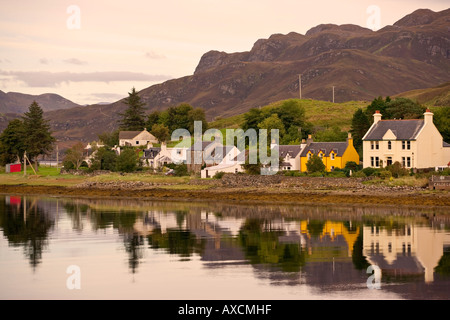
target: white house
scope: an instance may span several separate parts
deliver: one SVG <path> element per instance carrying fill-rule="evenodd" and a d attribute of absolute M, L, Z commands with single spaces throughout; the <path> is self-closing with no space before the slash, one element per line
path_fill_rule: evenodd
<path fill-rule="evenodd" d="M 279 155 L 282 160 L 280 164 L 280 170 L 285 170 L 300 171 L 301 167 L 300 158 L 302 151 L 306 145 L 306 143 L 299 145 L 279 145 Z"/>
<path fill-rule="evenodd" d="M 444 142 L 442 136 L 433 123 L 433 114 L 428 108 L 424 114 L 424 119 L 392 120 L 381 120 L 382 116 L 378 110 L 374 115 L 374 122 L 363 138 L 363 167 L 383 167 L 398 162 L 406 168 L 420 169 L 447 166 L 450 161 L 450 145 Z"/>
<path fill-rule="evenodd" d="M 144 131 L 120 131 L 119 134 L 119 146 L 146 146 L 150 143 L 158 143 L 158 141 L 152 134 L 147 131 L 147 129 L 142 130 Z"/>
<path fill-rule="evenodd" d="M 212 151 L 210 156 L 213 161 L 214 165 L 207 166 L 201 170 L 201 178 L 205 178 L 212 177 L 218 172 L 231 173 L 236 173 L 244 171 L 241 165 L 245 163 L 245 152 L 240 152 L 238 148 L 234 146 L 215 145 L 215 147 Z M 221 159 L 217 156 L 220 151 Z"/>
<path fill-rule="evenodd" d="M 163 142 L 160 147 L 151 147 L 144 150 L 144 154 L 141 159 L 143 160 L 145 166 L 156 168 L 163 166 L 170 163 L 175 163 L 177 164 L 182 163 L 186 163 L 187 159 L 188 149 L 190 148 L 182 147 L 167 148 L 166 144 Z"/>

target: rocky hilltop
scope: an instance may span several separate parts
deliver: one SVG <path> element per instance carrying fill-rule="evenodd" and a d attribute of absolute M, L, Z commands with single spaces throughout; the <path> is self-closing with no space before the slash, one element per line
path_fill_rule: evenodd
<path fill-rule="evenodd" d="M 321 24 L 311 29 L 304 35 L 293 32 L 285 35 L 275 34 L 266 39 L 257 39 L 250 51 L 234 53 L 210 51 L 202 56 L 193 75 L 167 81 L 142 90 L 138 93 L 146 104 L 148 112 L 185 102 L 205 109 L 209 121 L 218 116 L 229 116 L 242 113 L 253 107 L 263 106 L 275 101 L 299 97 L 299 74 L 302 74 L 302 98 L 332 101 L 332 87 L 335 86 L 335 101 L 364 100 L 369 101 L 378 96 L 394 95 L 410 90 L 433 87 L 448 81 L 450 77 L 450 9 L 439 12 L 421 9 L 406 16 L 395 23 L 375 32 L 369 29 L 354 25 Z M 121 101 L 108 105 L 96 105 L 84 107 L 81 113 L 79 108 L 47 112 L 48 117 L 59 140 L 91 140 L 96 138 L 98 133 L 115 129 L 119 113 L 127 107 Z"/>

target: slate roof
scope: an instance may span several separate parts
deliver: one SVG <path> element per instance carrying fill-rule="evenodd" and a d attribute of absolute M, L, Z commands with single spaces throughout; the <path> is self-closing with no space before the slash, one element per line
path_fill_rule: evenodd
<path fill-rule="evenodd" d="M 142 132 L 143 131 L 120 131 L 119 134 L 119 139 L 132 139 Z"/>
<path fill-rule="evenodd" d="M 300 145 L 279 145 L 279 156 L 283 158 L 285 158 L 289 153 L 289 156 L 293 158 L 295 157 L 301 152 L 302 148 Z"/>
<path fill-rule="evenodd" d="M 416 140 L 417 135 L 424 125 L 424 119 L 412 119 L 410 120 L 381 120 L 372 127 L 366 134 L 363 140 L 381 140 L 385 134 L 389 129 L 395 134 L 398 140 Z"/>
<path fill-rule="evenodd" d="M 214 141 L 200 141 L 202 142 L 197 142 L 192 145 L 189 149 L 189 151 L 203 151 L 212 143 L 214 143 Z"/>
<path fill-rule="evenodd" d="M 143 158 L 146 159 L 153 159 L 160 153 L 161 149 L 162 148 L 154 147 L 152 148 L 151 148 L 144 150 L 144 153 Z"/>
<path fill-rule="evenodd" d="M 347 148 L 348 144 L 347 142 L 312 142 L 304 148 L 301 154 L 301 157 L 306 157 L 306 156 L 310 150 L 313 154 L 317 154 L 321 151 L 327 156 L 333 151 L 335 152 L 337 156 L 342 156 Z"/>
<path fill-rule="evenodd" d="M 444 140 L 443 143 L 443 147 L 446 148 L 448 148 L 446 147 L 450 148 L 450 144 L 445 142 Z"/>

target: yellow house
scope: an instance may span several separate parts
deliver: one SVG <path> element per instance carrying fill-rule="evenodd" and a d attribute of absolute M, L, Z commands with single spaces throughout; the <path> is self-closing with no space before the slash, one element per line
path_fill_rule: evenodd
<path fill-rule="evenodd" d="M 302 173 L 307 171 L 306 163 L 314 154 L 319 156 L 322 160 L 328 172 L 332 171 L 336 168 L 344 168 L 347 162 L 353 161 L 357 164 L 360 163 L 358 154 L 353 145 L 353 139 L 350 133 L 348 134 L 347 142 L 313 142 L 311 136 L 308 137 L 307 144 L 303 150 L 300 157 L 301 169 Z"/>

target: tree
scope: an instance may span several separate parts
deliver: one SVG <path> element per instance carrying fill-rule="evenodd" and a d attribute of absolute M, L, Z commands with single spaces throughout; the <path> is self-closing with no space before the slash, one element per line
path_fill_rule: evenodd
<path fill-rule="evenodd" d="M 374 99 L 371 103 L 371 104 L 367 106 L 366 111 L 366 115 L 371 123 L 373 122 L 373 118 L 372 116 L 376 111 L 380 111 L 381 115 L 385 115 L 386 111 L 387 105 L 391 100 L 390 97 L 386 97 L 385 101 L 380 95 L 379 97 Z"/>
<path fill-rule="evenodd" d="M 278 129 L 279 131 L 279 137 L 283 137 L 286 131 L 283 123 L 280 119 L 277 114 L 272 114 L 271 116 L 265 119 L 260 123 L 258 124 L 258 128 L 261 129 L 267 129 L 268 143 L 269 144 L 272 142 L 269 138 L 272 129 Z"/>
<path fill-rule="evenodd" d="M 84 146 L 80 141 L 73 146 L 65 151 L 65 153 L 64 162 L 68 162 L 72 163 L 74 168 L 78 170 L 82 163 L 85 157 L 84 154 Z"/>
<path fill-rule="evenodd" d="M 121 152 L 119 156 L 117 156 L 116 163 L 116 170 L 122 172 L 132 172 L 136 170 L 138 165 L 138 155 L 134 149 L 132 148 L 124 148 Z"/>
<path fill-rule="evenodd" d="M 442 135 L 445 142 L 450 143 L 450 107 L 442 107 L 434 111 L 434 120 L 433 120 L 436 127 Z"/>
<path fill-rule="evenodd" d="M 104 132 L 98 135 L 99 140 L 106 146 L 112 148 L 118 145 L 119 143 L 119 130 L 116 130 L 112 132 Z"/>
<path fill-rule="evenodd" d="M 116 165 L 117 155 L 114 151 L 107 147 L 100 147 L 95 153 L 95 154 L 92 165 L 91 166 L 91 170 L 104 170 L 115 171 L 116 169 Z"/>
<path fill-rule="evenodd" d="M 370 122 L 367 116 L 360 107 L 353 115 L 350 132 L 351 132 L 353 138 L 353 142 L 355 149 L 359 151 L 362 150 L 362 139 L 370 127 Z"/>
<path fill-rule="evenodd" d="M 18 159 L 21 161 L 25 150 L 24 141 L 24 131 L 23 122 L 19 119 L 15 119 L 10 121 L 0 136 L 0 165 L 5 165 L 13 162 Z"/>
<path fill-rule="evenodd" d="M 334 126 L 334 127 L 326 129 L 327 130 L 318 131 L 315 135 L 315 141 L 322 142 L 345 141 L 348 135 L 346 132 L 341 131 L 341 130 L 338 126 Z"/>
<path fill-rule="evenodd" d="M 261 109 L 257 108 L 251 108 L 249 111 L 244 114 L 244 119 L 243 130 L 245 131 L 251 128 L 255 129 L 258 128 L 258 124 L 264 120 Z"/>
<path fill-rule="evenodd" d="M 162 124 L 154 124 L 151 128 L 151 133 L 161 142 L 167 142 L 171 137 L 168 127 Z"/>
<path fill-rule="evenodd" d="M 37 164 L 37 157 L 41 155 L 48 155 L 53 149 L 53 145 L 56 140 L 51 134 L 50 127 L 47 120 L 44 120 L 43 115 L 43 111 L 39 105 L 35 101 L 30 105 L 28 113 L 27 111 L 22 118 L 24 131 L 24 145 L 27 156 L 30 160 L 34 160 L 37 172 L 38 169 Z"/>
<path fill-rule="evenodd" d="M 160 119 L 160 113 L 159 111 L 155 111 L 151 113 L 150 113 L 147 118 L 146 126 L 147 128 L 151 128 L 156 124 L 161 124 Z"/>
<path fill-rule="evenodd" d="M 307 162 L 306 164 L 307 170 L 309 173 L 318 172 L 324 172 L 326 168 L 322 160 L 319 156 L 314 154 L 311 157 Z"/>
<path fill-rule="evenodd" d="M 425 112 L 426 108 L 417 103 L 416 102 L 406 98 L 396 98 L 386 104 L 385 114 L 383 114 L 384 119 L 418 119 L 422 117 L 424 112 Z"/>
<path fill-rule="evenodd" d="M 129 95 L 124 102 L 128 107 L 124 112 L 119 115 L 123 118 L 119 122 L 120 130 L 125 131 L 140 131 L 144 129 L 145 125 L 145 108 L 144 110 L 145 103 L 142 102 L 134 87 L 133 88 Z"/>
<path fill-rule="evenodd" d="M 189 127 L 188 129 L 191 134 L 194 134 L 194 122 L 197 121 L 201 121 L 202 123 L 202 135 L 208 128 L 208 122 L 207 122 L 205 113 L 204 109 L 200 108 L 196 108 L 194 109 L 189 111 L 188 114 L 189 123 Z"/>

